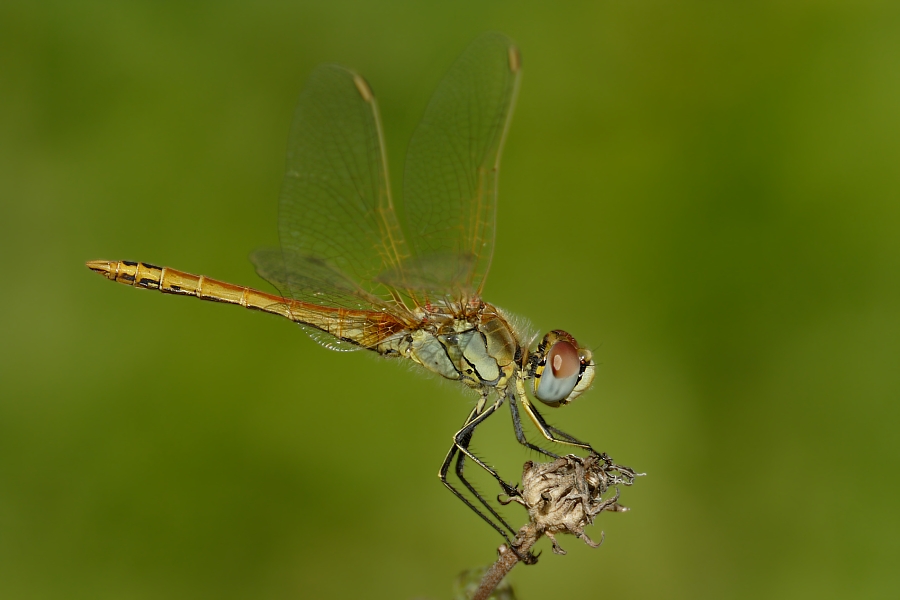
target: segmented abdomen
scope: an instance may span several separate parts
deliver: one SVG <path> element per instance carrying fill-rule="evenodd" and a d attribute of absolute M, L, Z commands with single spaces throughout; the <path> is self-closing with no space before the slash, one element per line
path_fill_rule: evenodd
<path fill-rule="evenodd" d="M 205 300 L 233 304 L 282 316 L 298 323 L 316 328 L 344 341 L 369 349 L 384 351 L 378 346 L 408 327 L 396 317 L 382 311 L 355 310 L 317 305 L 285 298 L 250 288 L 147 263 L 127 261 L 88 261 L 87 267 L 113 281 L 139 288 L 159 290 L 163 293 L 192 296 Z"/>

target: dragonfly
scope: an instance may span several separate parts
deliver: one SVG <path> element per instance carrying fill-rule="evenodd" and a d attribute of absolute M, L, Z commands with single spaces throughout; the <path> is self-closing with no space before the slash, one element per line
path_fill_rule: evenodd
<path fill-rule="evenodd" d="M 551 330 L 538 342 L 501 309 L 481 298 L 494 251 L 499 163 L 521 79 L 520 54 L 514 43 L 501 33 L 487 33 L 472 42 L 443 77 L 409 143 L 403 191 L 404 226 L 390 191 L 382 125 L 377 103 L 369 84 L 358 73 L 337 65 L 323 65 L 313 70 L 299 100 L 289 138 L 287 164 L 279 201 L 279 247 L 254 251 L 250 257 L 258 274 L 279 290 L 277 295 L 143 262 L 89 260 L 87 267 L 111 280 L 138 288 L 232 304 L 285 317 L 299 325 L 326 347 L 337 350 L 368 350 L 389 358 L 409 360 L 426 370 L 475 390 L 479 397 L 465 419 L 439 469 L 440 482 L 501 535 L 512 548 L 513 528 L 468 480 L 464 471 L 467 459 L 491 475 L 509 498 L 518 495 L 517 489 L 469 449 L 476 428 L 507 402 L 517 442 L 546 456 L 558 455 L 526 439 L 519 407 L 547 441 L 595 452 L 591 446 L 547 423 L 528 394 L 547 407 L 564 407 L 590 387 L 596 369 L 590 350 L 565 331 Z"/>

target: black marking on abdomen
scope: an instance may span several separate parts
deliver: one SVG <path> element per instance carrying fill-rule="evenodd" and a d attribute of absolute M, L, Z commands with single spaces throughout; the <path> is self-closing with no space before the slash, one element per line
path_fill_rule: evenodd
<path fill-rule="evenodd" d="M 195 295 L 193 292 L 183 289 L 179 286 L 174 285 L 167 288 L 160 287 L 159 289 L 164 293 L 169 293 L 179 295 Z"/>
<path fill-rule="evenodd" d="M 149 263 L 142 263 L 144 267 L 161 271 L 162 269 L 163 268 Z"/>
<path fill-rule="evenodd" d="M 158 288 L 158 281 L 148 278 L 142 278 L 138 283 L 139 286 L 147 288 L 151 288 L 153 289 Z"/>
<path fill-rule="evenodd" d="M 124 273 L 120 275 L 118 277 L 127 282 L 132 283 L 136 280 L 135 279 L 134 275 Z"/>
<path fill-rule="evenodd" d="M 137 262 L 129 261 L 121 261 L 124 265 L 132 267 L 136 267 L 138 264 Z"/>

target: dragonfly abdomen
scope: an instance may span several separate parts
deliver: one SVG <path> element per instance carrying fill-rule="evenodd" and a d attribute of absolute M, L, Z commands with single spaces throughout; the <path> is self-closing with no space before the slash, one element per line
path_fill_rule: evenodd
<path fill-rule="evenodd" d="M 166 267 L 160 267 L 147 263 L 128 261 L 88 261 L 87 267 L 113 281 L 139 288 L 160 290 L 162 293 L 192 296 L 205 300 L 239 305 L 249 308 L 292 318 L 291 310 L 283 298 L 243 286 L 231 284 L 199 275 L 195 275 Z"/>
<path fill-rule="evenodd" d="M 339 340 L 364 348 L 387 354 L 393 349 L 392 340 L 408 326 L 392 315 L 379 311 L 369 311 L 316 305 L 289 299 L 250 288 L 147 263 L 128 261 L 88 261 L 87 267 L 113 281 L 143 289 L 154 289 L 166 294 L 192 296 L 204 300 L 233 304 L 281 316 L 297 323 L 315 328 L 328 334 Z"/>

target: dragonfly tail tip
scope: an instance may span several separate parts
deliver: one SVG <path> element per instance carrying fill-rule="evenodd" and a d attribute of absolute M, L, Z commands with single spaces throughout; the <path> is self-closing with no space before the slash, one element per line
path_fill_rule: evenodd
<path fill-rule="evenodd" d="M 86 261 L 86 266 L 91 270 L 108 278 L 113 271 L 113 266 L 115 263 L 109 261 L 97 260 Z"/>

